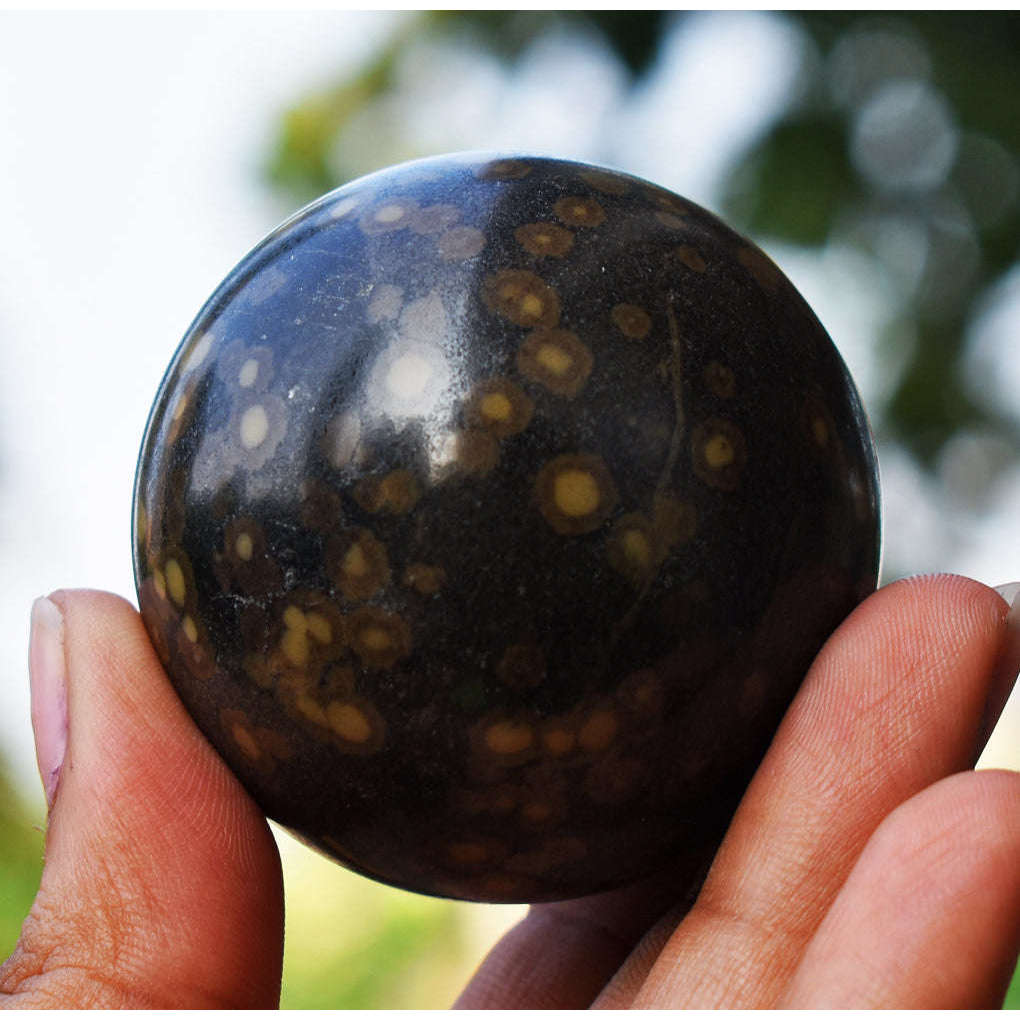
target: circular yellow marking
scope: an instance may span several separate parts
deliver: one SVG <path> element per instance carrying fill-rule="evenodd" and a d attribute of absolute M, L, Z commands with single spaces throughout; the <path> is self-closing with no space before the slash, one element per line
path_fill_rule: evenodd
<path fill-rule="evenodd" d="M 269 421 L 265 408 L 259 403 L 246 409 L 240 420 L 240 437 L 242 445 L 247 449 L 254 450 L 265 441 L 269 433 Z"/>
<path fill-rule="evenodd" d="M 290 629 L 304 629 L 306 625 L 305 616 L 301 609 L 294 605 L 288 605 L 283 614 L 283 621 L 285 626 Z"/>
<path fill-rule="evenodd" d="M 285 658 L 293 665 L 300 668 L 307 664 L 309 657 L 309 644 L 306 632 L 303 628 L 287 628 L 281 639 L 280 646 Z"/>
<path fill-rule="evenodd" d="M 569 469 L 557 474 L 554 483 L 554 497 L 557 507 L 569 517 L 583 517 L 592 513 L 599 505 L 600 493 L 597 481 L 590 473 L 577 469 Z"/>
<path fill-rule="evenodd" d="M 557 218 L 568 225 L 582 227 L 596 227 L 605 220 L 605 213 L 601 205 L 593 199 L 579 196 L 567 196 L 558 200 L 554 205 L 554 212 Z"/>
<path fill-rule="evenodd" d="M 484 736 L 485 745 L 489 750 L 498 755 L 515 755 L 525 751 L 532 746 L 534 735 L 531 727 L 527 724 L 505 720 L 490 725 L 486 730 Z"/>
<path fill-rule="evenodd" d="M 306 666 L 310 657 L 310 647 L 309 636 L 321 644 L 329 644 L 333 638 L 333 630 L 329 621 L 322 614 L 310 611 L 306 614 L 299 607 L 292 604 L 287 606 L 282 616 L 285 630 L 280 640 L 280 649 L 287 660 L 293 665 L 300 668 Z"/>
<path fill-rule="evenodd" d="M 395 513 L 405 513 L 416 503 L 420 493 L 411 473 L 405 470 L 398 469 L 385 476 L 380 485 L 380 490 L 384 503 Z"/>
<path fill-rule="evenodd" d="M 491 422 L 505 422 L 510 416 L 513 410 L 513 406 L 509 398 L 503 392 L 496 391 L 485 394 L 481 399 L 480 408 L 482 416 Z"/>
<path fill-rule="evenodd" d="M 597 709 L 591 713 L 579 729 L 577 737 L 579 746 L 586 751 L 598 751 L 605 750 L 613 741 L 618 730 L 618 725 L 615 713 L 608 709 Z"/>
<path fill-rule="evenodd" d="M 352 645 L 363 665 L 370 668 L 388 668 L 410 653 L 412 645 L 410 629 L 407 624 L 400 616 L 375 607 L 363 607 L 350 615 L 349 622 Z"/>
<path fill-rule="evenodd" d="M 574 236 L 572 232 L 555 223 L 527 223 L 514 231 L 515 240 L 527 251 L 537 256 L 561 257 L 570 251 L 574 243 Z"/>
<path fill-rule="evenodd" d="M 517 384 L 506 378 L 494 377 L 481 382 L 468 399 L 464 414 L 468 423 L 491 431 L 496 438 L 501 439 L 522 432 L 530 423 L 534 408 L 533 402 Z"/>
<path fill-rule="evenodd" d="M 735 458 L 735 451 L 732 443 L 725 435 L 713 435 L 704 445 L 704 458 L 708 467 L 714 470 L 722 469 L 732 464 Z"/>
<path fill-rule="evenodd" d="M 508 319 L 516 324 L 528 327 L 541 326 L 552 327 L 559 321 L 560 311 L 559 300 L 555 292 L 535 274 L 525 270 L 504 269 L 485 278 L 482 285 L 482 294 L 485 304 L 491 311 Z"/>
<path fill-rule="evenodd" d="M 186 597 L 186 584 L 183 570 L 176 559 L 169 559 L 164 566 L 167 590 L 172 600 L 180 606 L 184 605 Z"/>
<path fill-rule="evenodd" d="M 607 554 L 610 565 L 638 587 L 642 586 L 661 561 L 672 543 L 665 527 L 654 526 L 644 513 L 629 513 L 617 521 L 607 542 Z"/>
<path fill-rule="evenodd" d="M 235 552 L 238 558 L 246 562 L 251 560 L 254 552 L 254 546 L 252 536 L 246 532 L 242 532 L 237 537 L 235 541 Z"/>
<path fill-rule="evenodd" d="M 560 534 L 573 535 L 588 533 L 600 527 L 610 514 L 617 501 L 617 492 L 612 477 L 601 458 L 587 453 L 560 455 L 543 466 L 536 479 L 535 492 L 540 510 L 549 525 Z"/>
<path fill-rule="evenodd" d="M 354 703 L 333 701 L 326 707 L 326 715 L 331 729 L 343 739 L 355 743 L 364 743 L 369 740 L 373 732 L 372 725 L 364 713 Z"/>
<path fill-rule="evenodd" d="M 356 578 L 363 578 L 371 569 L 361 544 L 357 541 L 349 548 L 342 561 L 341 568 L 344 573 Z"/>
<path fill-rule="evenodd" d="M 239 723 L 234 723 L 231 730 L 232 735 L 235 742 L 246 757 L 252 760 L 257 760 L 261 755 L 261 749 L 252 734 L 243 726 Z"/>
<path fill-rule="evenodd" d="M 243 364 L 238 374 L 238 382 L 241 387 L 247 388 L 253 385 L 257 379 L 259 368 L 259 363 L 257 359 L 253 358 L 249 358 Z"/>
<path fill-rule="evenodd" d="M 533 331 L 526 338 L 517 354 L 517 367 L 526 378 L 540 384 L 555 394 L 571 398 L 579 393 L 589 378 L 594 361 L 591 351 L 573 332 L 563 329 L 549 329 L 541 328 Z"/>
<path fill-rule="evenodd" d="M 562 756 L 572 751 L 575 745 L 575 735 L 566 729 L 553 728 L 545 731 L 542 736 L 542 741 L 546 750 L 553 756 Z"/>
<path fill-rule="evenodd" d="M 360 629 L 358 633 L 359 640 L 367 650 L 374 652 L 388 650 L 392 644 L 392 639 L 389 633 L 382 627 L 369 625 Z"/>
<path fill-rule="evenodd" d="M 579 171 L 579 176 L 588 184 L 597 190 L 610 195 L 622 195 L 629 191 L 630 185 L 626 179 L 611 172 L 594 169 Z"/>
<path fill-rule="evenodd" d="M 651 319 L 647 312 L 639 306 L 625 303 L 615 305 L 611 313 L 612 321 L 626 337 L 634 339 L 644 339 L 650 331 L 652 324 Z"/>
<path fill-rule="evenodd" d="M 323 727 L 329 727 L 329 721 L 325 711 L 319 703 L 313 698 L 305 694 L 299 694 L 295 700 L 295 707 L 300 714 L 311 721 Z"/>
<path fill-rule="evenodd" d="M 521 297 L 519 305 L 519 314 L 524 318 L 537 321 L 540 320 L 545 310 L 545 304 L 539 296 L 533 293 L 527 293 Z"/>
<path fill-rule="evenodd" d="M 184 617 L 182 624 L 182 628 L 188 640 L 193 643 L 197 642 L 198 638 L 198 631 L 196 623 L 190 615 Z"/>
<path fill-rule="evenodd" d="M 695 426 L 692 432 L 691 445 L 693 468 L 698 477 L 713 487 L 728 491 L 736 490 L 740 484 L 740 480 L 747 456 L 743 433 L 733 422 L 722 418 L 712 418 Z"/>
<path fill-rule="evenodd" d="M 636 568 L 641 571 L 646 571 L 653 561 L 653 551 L 647 536 L 641 529 L 633 528 L 625 531 L 622 537 L 622 550 L 628 561 Z"/>
<path fill-rule="evenodd" d="M 385 512 L 400 515 L 408 512 L 417 502 L 422 493 L 412 473 L 405 469 L 397 469 L 380 478 L 379 476 L 362 478 L 355 486 L 354 497 L 362 507 L 372 513 Z"/>
<path fill-rule="evenodd" d="M 812 422 L 812 431 L 814 439 L 819 446 L 824 447 L 827 445 L 829 436 L 829 428 L 827 423 L 822 417 L 816 417 Z"/>
<path fill-rule="evenodd" d="M 565 375 L 573 365 L 573 360 L 565 350 L 552 344 L 542 344 L 535 353 L 535 359 L 539 365 L 553 374 L 559 376 Z"/>
<path fill-rule="evenodd" d="M 156 591 L 160 598 L 167 599 L 167 584 L 163 572 L 157 569 L 153 573 L 153 583 Z"/>

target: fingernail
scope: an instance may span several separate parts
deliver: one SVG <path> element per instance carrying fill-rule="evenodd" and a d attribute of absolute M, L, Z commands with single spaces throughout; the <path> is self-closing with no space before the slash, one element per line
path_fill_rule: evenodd
<path fill-rule="evenodd" d="M 68 723 L 67 682 L 64 648 L 64 628 L 63 617 L 57 605 L 48 598 L 39 598 L 32 605 L 29 651 L 29 669 L 31 692 L 31 715 L 34 734 L 37 762 L 44 789 L 48 809 L 52 808 L 67 747 Z"/>
<path fill-rule="evenodd" d="M 1016 683 L 1020 667 L 1020 582 L 999 586 L 994 589 L 1007 603 L 1010 607 L 1006 617 L 1006 635 L 994 669 L 985 710 L 979 749 L 984 747 L 991 735 Z"/>

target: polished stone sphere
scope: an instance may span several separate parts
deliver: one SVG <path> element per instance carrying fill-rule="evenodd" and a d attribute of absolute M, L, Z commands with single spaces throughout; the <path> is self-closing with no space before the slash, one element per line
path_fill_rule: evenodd
<path fill-rule="evenodd" d="M 846 369 L 808 305 L 763 252 L 700 207 L 631 175 L 548 158 L 465 156 L 418 161 L 357 180 L 301 210 L 246 256 L 205 305 L 177 351 L 156 398 L 141 452 L 135 496 L 135 564 L 140 606 L 153 643 L 189 713 L 263 810 L 301 838 L 361 874 L 428 894 L 486 901 L 556 900 L 611 888 L 711 851 L 806 671 L 828 634 L 875 587 L 879 544 L 877 473 L 866 420 Z"/>

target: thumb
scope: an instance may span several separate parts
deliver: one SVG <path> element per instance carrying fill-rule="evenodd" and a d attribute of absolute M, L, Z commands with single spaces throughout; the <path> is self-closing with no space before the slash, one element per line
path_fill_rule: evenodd
<path fill-rule="evenodd" d="M 30 659 L 33 722 L 39 764 L 50 808 L 42 882 L 14 953 L 0 968 L 0 1005 L 11 1007 L 140 1008 L 267 1007 L 277 1004 L 282 960 L 283 904 L 279 856 L 266 822 L 193 725 L 169 685 L 135 610 L 118 597 L 97 592 L 65 591 L 37 601 L 33 608 Z"/>

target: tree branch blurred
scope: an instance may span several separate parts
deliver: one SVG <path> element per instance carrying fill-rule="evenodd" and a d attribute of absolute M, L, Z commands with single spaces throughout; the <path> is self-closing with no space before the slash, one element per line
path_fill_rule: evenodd
<path fill-rule="evenodd" d="M 965 366 L 970 330 L 984 299 L 1007 279 L 1020 254 L 1020 59 L 1020 18 L 1016 14 L 801 12 L 784 15 L 804 39 L 798 89 L 785 110 L 737 162 L 722 189 L 722 214 L 757 239 L 809 247 L 848 245 L 878 260 L 895 292 L 896 316 L 875 343 L 898 372 L 883 406 L 870 408 L 878 433 L 906 447 L 930 471 L 952 437 L 967 433 L 1014 455 L 996 459 L 995 470 L 1014 462 L 1020 435 L 1017 414 L 988 397 Z M 609 46 L 632 93 L 646 81 L 662 52 L 663 39 L 687 16 L 660 12 L 427 11 L 410 15 L 357 73 L 299 101 L 284 117 L 267 171 L 274 185 L 302 202 L 368 170 L 357 147 L 345 147 L 344 134 L 354 120 L 398 91 L 400 63 L 414 46 L 452 46 L 485 54 L 511 67 L 551 33 L 568 33 Z M 421 155 L 395 130 L 390 138 L 373 135 L 372 154 L 389 162 Z M 465 136 L 460 148 L 479 147 Z"/>

